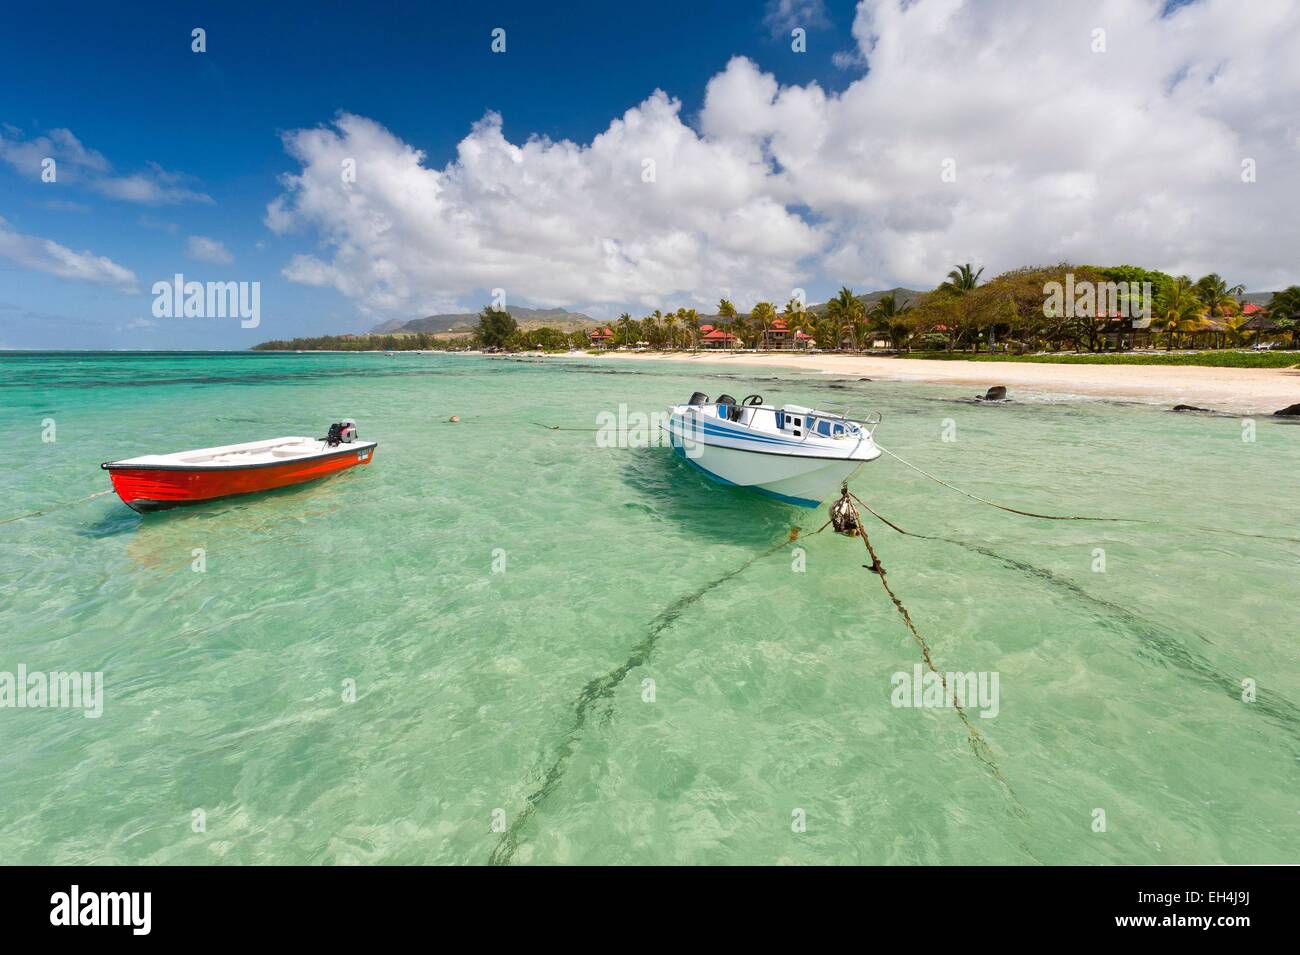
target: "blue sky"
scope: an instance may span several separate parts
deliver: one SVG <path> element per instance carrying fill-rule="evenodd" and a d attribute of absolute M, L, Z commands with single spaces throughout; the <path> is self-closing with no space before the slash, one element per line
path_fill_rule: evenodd
<path fill-rule="evenodd" d="M 481 305 L 497 286 L 516 304 L 569 305 L 599 316 L 713 302 L 726 293 L 744 307 L 763 297 L 783 302 L 797 286 L 816 302 L 844 281 L 858 288 L 935 284 L 954 260 L 986 265 L 986 274 L 1035 261 L 1127 261 L 1176 270 L 1218 270 L 1257 289 L 1297 281 L 1278 246 L 1295 241 L 1295 171 L 1295 92 L 1283 41 L 1295 17 L 1263 0 L 1249 19 L 1212 0 L 1167 9 L 1156 0 L 1102 17 L 1103 4 L 1072 4 L 1068 15 L 1002 0 L 845 3 L 780 0 L 766 3 L 542 4 L 173 3 L 10 5 L 0 44 L 0 348 L 243 348 L 266 338 L 362 330 L 385 319 Z M 261 326 L 247 330 L 231 319 L 155 317 L 151 285 L 180 271 L 187 280 L 261 282 Z M 355 154 L 363 176 L 353 189 L 337 185 L 337 157 Z M 1238 187 L 1242 156 L 1269 170 L 1249 192 Z M 59 159 L 57 181 L 41 182 L 39 160 L 47 151 Z M 939 162 L 957 156 L 962 179 L 941 184 Z M 1100 57 L 1088 38 L 1100 23 L 1111 41 Z M 791 50 L 790 26 L 807 29 L 807 52 Z M 506 28 L 506 53 L 490 51 L 492 28 Z M 207 52 L 191 52 L 192 28 L 206 29 Z M 647 158 L 659 163 L 656 182 L 637 176 Z M 1127 137 L 1142 148 L 1105 149 L 1104 141 Z M 1073 130 L 1048 113 L 1078 113 Z"/>
<path fill-rule="evenodd" d="M 743 53 L 799 82 L 839 80 L 826 46 L 815 56 L 795 57 L 765 24 L 762 4 L 658 2 L 636 13 L 611 3 L 469 4 L 319 2 L 301 5 L 167 2 L 109 6 L 99 3 L 14 4 L 7 9 L 0 39 L 0 120 L 31 138 L 63 127 L 125 175 L 156 166 L 185 176 L 184 187 L 212 201 L 134 202 L 109 198 L 74 183 L 47 183 L 9 166 L 0 166 L 0 215 L 16 231 L 108 256 L 141 277 L 138 295 L 49 275 L 0 258 L 0 344 L 12 347 L 243 347 L 251 333 L 213 322 L 176 323 L 157 336 L 128 327 L 133 319 L 152 320 L 148 284 L 181 270 L 189 280 L 261 280 L 264 336 L 357 330 L 373 324 L 336 292 L 287 282 L 279 273 L 286 258 L 310 239 L 274 237 L 261 222 L 265 206 L 278 193 L 277 176 L 293 168 L 279 137 L 282 130 L 315 126 L 346 109 L 393 128 L 440 166 L 452 157 L 456 144 L 488 108 L 502 113 L 506 134 L 587 141 L 658 86 L 681 99 L 687 111 L 698 109 L 706 82 L 733 53 Z M 221 241 L 235 259 L 230 266 L 196 261 L 185 253 L 192 234 Z M 841 4 L 812 26 L 814 51 L 836 20 L 846 35 L 853 7 Z M 506 27 L 507 55 L 490 53 L 491 29 Z M 207 30 L 207 53 L 192 53 L 190 32 L 197 25 Z"/>

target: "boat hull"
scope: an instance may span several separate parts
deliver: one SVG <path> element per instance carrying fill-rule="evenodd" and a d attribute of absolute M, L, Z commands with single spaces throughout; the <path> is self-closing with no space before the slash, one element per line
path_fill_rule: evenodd
<path fill-rule="evenodd" d="M 710 444 L 695 443 L 687 451 L 687 443 L 679 433 L 670 429 L 669 434 L 675 454 L 710 478 L 722 484 L 747 488 L 788 503 L 815 509 L 825 500 L 838 492 L 842 484 L 850 479 L 865 462 L 859 459 L 839 459 L 820 456 L 800 457 L 787 454 L 770 454 Z"/>
<path fill-rule="evenodd" d="M 203 503 L 287 487 L 323 478 L 354 467 L 370 463 L 377 445 L 369 444 L 362 447 L 344 447 L 314 456 L 277 462 L 236 467 L 188 467 L 157 465 L 130 465 L 106 464 L 115 491 L 125 504 L 138 512 L 144 513 Z"/>

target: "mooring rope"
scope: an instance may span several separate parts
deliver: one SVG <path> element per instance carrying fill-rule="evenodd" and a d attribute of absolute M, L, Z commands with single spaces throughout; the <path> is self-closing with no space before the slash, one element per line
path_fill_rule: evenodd
<path fill-rule="evenodd" d="M 73 501 L 51 505 L 45 508 L 0 521 L 0 526 L 33 517 L 40 516 L 85 502 L 107 494 L 113 493 L 113 489 L 110 488 Z"/>
<path fill-rule="evenodd" d="M 1099 597 L 1046 569 L 1013 558 L 981 545 L 951 537 L 908 531 L 879 513 L 859 499 L 865 509 L 884 524 L 902 535 L 918 539 L 950 544 L 997 561 L 1010 568 L 1042 579 L 1095 608 L 1118 617 L 1142 640 L 1157 651 L 1167 664 L 1188 673 L 1209 687 L 1227 692 L 1235 699 L 1241 691 L 1236 678 L 1214 668 L 1210 662 L 1196 654 L 1156 626 L 1145 621 L 1129 608 Z M 1280 726 L 1294 734 L 1300 726 L 1300 708 L 1274 693 L 1259 699 L 1249 708 L 1270 717 Z"/>
<path fill-rule="evenodd" d="M 660 636 L 676 622 L 685 609 L 712 590 L 742 573 L 756 562 L 771 555 L 799 538 L 800 528 L 796 526 L 789 531 L 787 537 L 761 553 L 750 556 L 741 565 L 678 599 L 654 618 L 645 635 L 622 664 L 603 675 L 588 682 L 573 703 L 574 721 L 562 740 L 555 756 L 544 773 L 541 785 L 527 797 L 524 809 L 513 820 L 490 855 L 489 865 L 506 865 L 511 862 L 519 844 L 521 832 L 549 795 L 559 786 L 575 747 L 593 708 L 598 704 L 609 699 L 630 671 L 648 660 Z"/>
<path fill-rule="evenodd" d="M 980 497 L 970 492 L 949 483 L 905 460 L 895 453 L 877 443 L 876 447 L 909 468 L 939 484 L 980 503 L 1008 512 L 1030 517 L 1050 520 L 1071 521 L 1144 523 L 1158 523 L 1148 519 L 1065 515 L 1050 515 L 1027 511 L 1000 504 Z"/>
<path fill-rule="evenodd" d="M 1035 518 L 1064 521 L 1117 522 L 1156 525 L 1233 536 L 1293 543 L 1300 543 L 1300 538 L 1290 536 L 1261 534 L 1194 524 L 1184 524 L 1153 518 L 1135 518 L 1059 515 L 1051 515 L 1031 512 L 1007 506 L 988 500 L 949 483 L 907 461 L 888 449 L 876 444 L 882 452 L 889 455 L 907 467 L 937 483 L 975 501 L 1007 512 Z"/>
<path fill-rule="evenodd" d="M 1004 789 L 1019 816 L 1027 818 L 1027 811 L 997 764 L 989 745 L 971 721 L 957 697 L 956 691 L 948 686 L 945 674 L 936 666 L 930 646 L 915 624 L 908 610 L 889 583 L 885 568 L 869 538 L 857 508 L 859 504 L 874 515 L 879 517 L 867 504 L 851 492 L 845 483 L 840 497 L 831 507 L 831 522 L 837 532 L 850 536 L 861 536 L 872 562 L 867 569 L 877 575 L 885 591 L 920 649 L 926 666 L 939 680 L 944 692 L 968 731 L 968 738 L 972 751 Z M 903 531 L 891 522 L 890 527 Z"/>
<path fill-rule="evenodd" d="M 556 425 L 548 425 L 537 422 L 529 422 L 529 423 L 547 430 L 554 431 L 585 432 L 594 432 L 606 430 L 602 428 L 584 428 L 564 427 Z"/>
<path fill-rule="evenodd" d="M 970 499 L 1006 512 L 1045 520 L 1130 523 L 1167 526 L 1188 530 L 1265 540 L 1293 543 L 1300 543 L 1300 538 L 1282 535 L 1261 534 L 1194 524 L 1182 524 L 1151 518 L 1104 517 L 1080 515 L 1050 515 L 1019 509 L 988 500 L 945 481 L 904 459 L 896 453 L 876 443 L 879 449 L 904 465 L 929 479 Z M 597 432 L 606 430 L 602 428 L 575 428 L 531 422 L 529 423 L 550 431 Z"/>

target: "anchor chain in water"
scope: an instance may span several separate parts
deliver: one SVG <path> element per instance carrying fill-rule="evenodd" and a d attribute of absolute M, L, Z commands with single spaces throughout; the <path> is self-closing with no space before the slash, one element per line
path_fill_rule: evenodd
<path fill-rule="evenodd" d="M 642 640 L 634 647 L 624 663 L 600 677 L 591 680 L 582 690 L 573 704 L 574 719 L 558 747 L 558 751 L 543 774 L 541 785 L 527 797 L 525 806 L 504 833 L 489 857 L 489 865 L 509 865 L 518 847 L 522 831 L 550 794 L 559 786 L 578 740 L 596 705 L 607 701 L 631 670 L 646 663 L 662 633 L 671 627 L 688 607 L 712 590 L 742 573 L 753 564 L 799 539 L 800 527 L 794 526 L 786 537 L 766 550 L 748 558 L 741 565 L 677 600 L 655 617 Z"/>
<path fill-rule="evenodd" d="M 900 615 L 921 651 L 926 667 L 938 677 L 946 698 L 951 700 L 951 704 L 968 730 L 968 739 L 973 753 L 986 767 L 1008 795 L 1018 815 L 1025 818 L 1028 814 L 996 762 L 991 749 L 974 725 L 957 699 L 955 691 L 948 687 L 945 674 L 936 666 L 929 645 L 916 626 L 908 610 L 889 584 L 885 570 L 860 518 L 858 503 L 870 511 L 869 507 L 852 493 L 845 483 L 842 487 L 841 496 L 831 506 L 829 523 L 837 532 L 847 536 L 857 536 L 862 539 L 872 562 L 866 568 L 878 576 L 883 588 Z"/>

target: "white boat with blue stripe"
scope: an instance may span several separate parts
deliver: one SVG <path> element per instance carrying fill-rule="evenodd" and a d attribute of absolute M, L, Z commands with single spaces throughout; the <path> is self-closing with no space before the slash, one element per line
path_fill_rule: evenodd
<path fill-rule="evenodd" d="M 816 507 L 839 490 L 863 464 L 881 456 L 872 434 L 881 417 L 874 413 L 863 419 L 788 403 L 779 407 L 765 405 L 761 395 L 750 395 L 740 402 L 725 393 L 714 400 L 697 391 L 688 403 L 671 407 L 662 425 L 676 454 L 720 483 L 748 488 L 783 501 L 806 507 Z"/>

